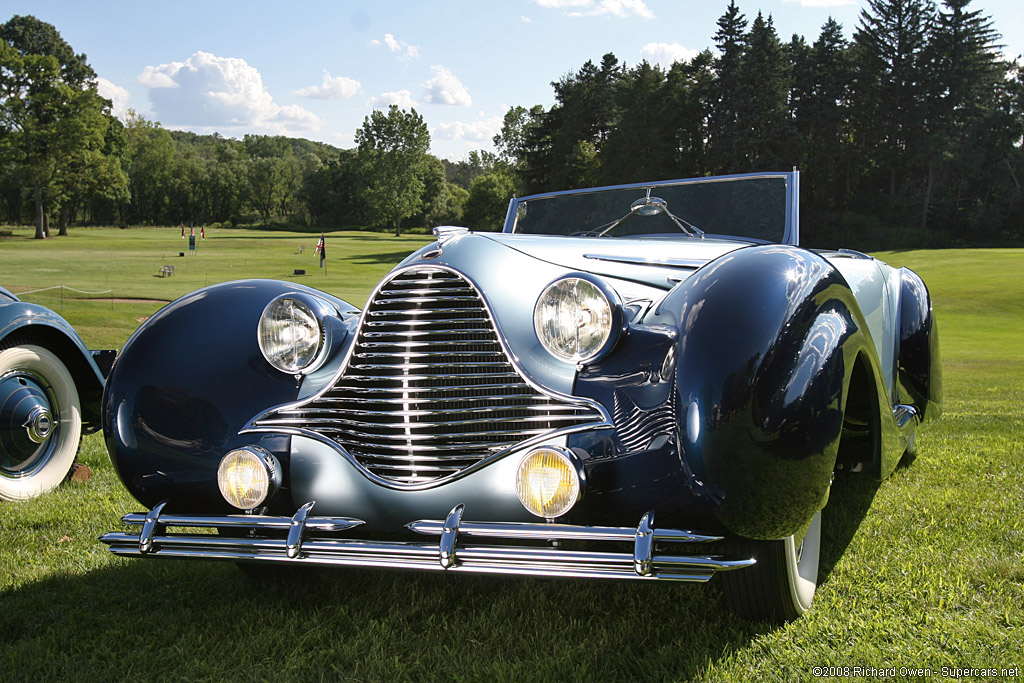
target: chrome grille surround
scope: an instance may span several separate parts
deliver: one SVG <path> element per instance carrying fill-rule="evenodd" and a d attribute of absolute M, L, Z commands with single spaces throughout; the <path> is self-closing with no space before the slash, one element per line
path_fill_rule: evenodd
<path fill-rule="evenodd" d="M 515 364 L 485 299 L 468 277 L 448 267 L 415 265 L 393 273 L 375 289 L 361 317 L 355 339 L 338 374 L 326 388 L 310 399 L 280 406 L 253 420 L 245 431 L 275 432 L 307 436 L 334 446 L 372 480 L 392 488 L 427 488 L 457 478 L 508 452 L 575 431 L 611 425 L 611 418 L 600 403 L 550 392 L 533 383 Z"/>

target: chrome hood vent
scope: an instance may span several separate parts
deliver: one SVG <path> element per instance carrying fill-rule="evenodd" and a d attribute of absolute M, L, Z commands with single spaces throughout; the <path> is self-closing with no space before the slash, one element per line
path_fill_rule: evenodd
<path fill-rule="evenodd" d="M 432 484 L 455 476 L 527 442 L 610 421 L 598 404 L 540 390 L 516 367 L 502 342 L 490 311 L 480 293 L 469 280 L 449 268 L 416 266 L 393 274 L 376 291 L 365 309 L 350 356 L 330 389 L 307 401 L 275 409 L 252 424 L 258 429 L 310 435 L 340 446 L 372 479 L 391 486 L 410 487 Z"/>

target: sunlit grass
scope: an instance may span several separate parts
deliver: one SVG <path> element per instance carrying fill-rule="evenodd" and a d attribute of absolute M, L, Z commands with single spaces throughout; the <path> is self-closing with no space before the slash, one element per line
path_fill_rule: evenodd
<path fill-rule="evenodd" d="M 1024 445 L 1024 254 L 1023 250 L 951 250 L 889 253 L 881 257 L 920 272 L 932 291 L 942 336 L 946 414 L 919 432 L 919 458 L 877 488 L 865 481 L 838 480 L 826 533 L 825 575 L 813 608 L 807 616 L 782 628 L 742 622 L 723 611 L 716 588 L 429 575 L 349 570 L 302 573 L 280 584 L 255 584 L 229 564 L 120 560 L 94 539 L 138 506 L 124 491 L 107 461 L 99 434 L 87 437 L 81 457 L 94 471 L 89 483 L 71 483 L 36 501 L 0 505 L 0 680 L 374 680 L 438 679 L 485 680 L 813 680 L 812 667 L 929 667 L 937 680 L 943 667 L 1014 667 L 1024 663 Z M 0 241 L 0 285 L 23 290 L 64 282 L 80 289 L 115 289 L 115 296 L 169 299 L 220 278 L 289 276 L 294 268 L 307 268 L 304 283 L 321 286 L 361 306 L 374 283 L 405 253 L 424 241 L 367 234 L 328 237 L 328 275 L 316 269 L 312 237 L 259 233 L 209 233 L 198 257 L 177 257 L 181 233 L 166 231 L 75 231 L 67 242 Z M 94 346 L 120 346 L 137 322 L 159 305 L 65 302 L 64 313 Z M 156 278 L 160 264 L 178 263 L 174 278 Z M 53 273 L 47 259 L 67 262 Z"/>

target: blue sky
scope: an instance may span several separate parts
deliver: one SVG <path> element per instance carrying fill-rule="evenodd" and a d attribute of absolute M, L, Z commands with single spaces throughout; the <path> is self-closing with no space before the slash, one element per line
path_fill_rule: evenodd
<path fill-rule="evenodd" d="M 100 78 L 101 92 L 114 101 L 116 113 L 129 108 L 167 127 L 239 138 L 248 133 L 290 135 L 351 148 L 356 130 L 372 110 L 393 103 L 421 112 L 430 129 L 433 154 L 456 159 L 475 149 L 490 149 L 507 107 L 553 104 L 551 82 L 610 51 L 629 66 L 644 60 L 666 64 L 713 45 L 712 36 L 729 0 L 355 0 L 271 2 L 264 0 L 179 0 L 173 3 L 65 0 L 7 0 L 1 22 L 16 14 L 31 14 L 53 25 L 78 53 L 84 52 Z M 783 42 L 796 32 L 812 43 L 830 15 L 851 35 L 866 0 L 739 0 L 738 5 L 749 21 L 759 12 L 771 15 Z M 970 7 L 992 16 L 1009 55 L 1024 53 L 1024 4 L 1018 0 L 975 0 Z"/>

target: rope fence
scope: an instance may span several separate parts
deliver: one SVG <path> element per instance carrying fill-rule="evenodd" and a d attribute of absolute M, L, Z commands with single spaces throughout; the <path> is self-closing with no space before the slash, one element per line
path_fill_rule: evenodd
<path fill-rule="evenodd" d="M 65 291 L 71 293 L 96 297 L 100 295 L 109 295 L 111 310 L 113 310 L 114 300 L 112 289 L 97 291 L 91 291 L 75 289 L 62 284 L 54 286 L 22 292 L 14 293 L 20 300 L 27 295 L 38 294 L 55 290 L 59 290 L 59 303 L 58 312 L 63 314 L 63 309 L 65 297 Z M 73 301 L 76 297 L 67 297 Z"/>
<path fill-rule="evenodd" d="M 113 294 L 113 290 L 89 291 L 75 289 L 61 284 L 56 286 L 16 293 L 16 295 L 20 297 L 25 295 L 60 289 L 62 294 L 64 290 L 80 294 L 92 295 L 94 296 L 104 294 Z"/>

